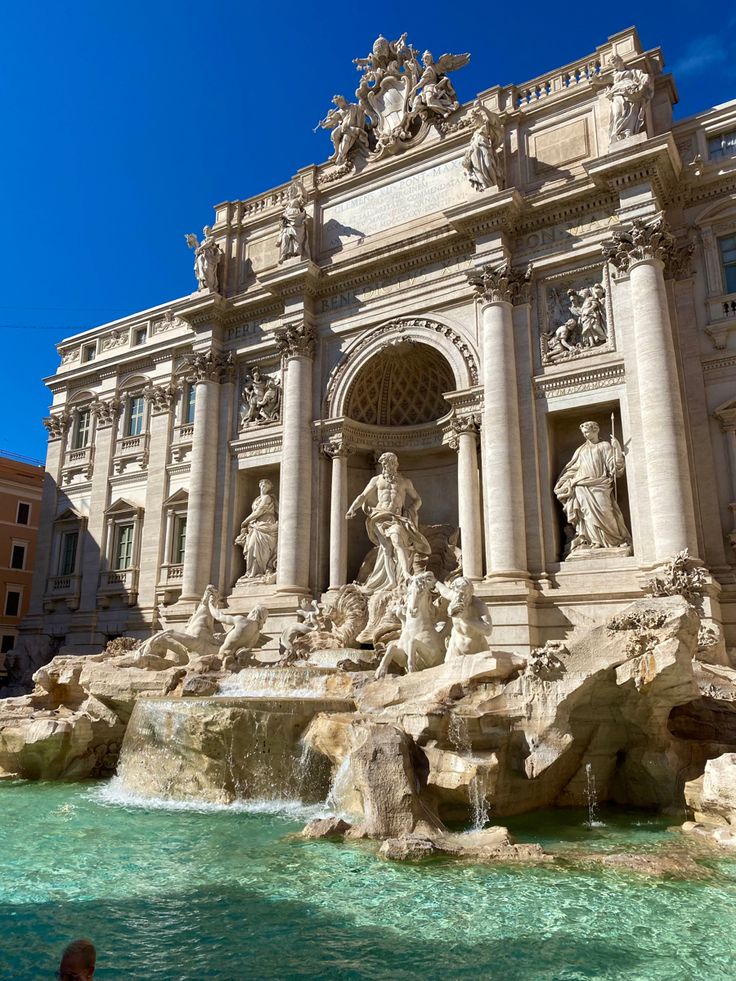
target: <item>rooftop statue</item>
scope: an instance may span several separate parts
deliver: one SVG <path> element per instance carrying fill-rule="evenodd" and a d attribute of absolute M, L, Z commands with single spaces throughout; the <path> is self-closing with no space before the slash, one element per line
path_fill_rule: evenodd
<path fill-rule="evenodd" d="M 203 233 L 204 237 L 202 241 L 198 242 L 196 235 L 192 233 L 185 236 L 188 245 L 195 250 L 195 258 L 194 269 L 198 284 L 198 291 L 207 289 L 217 292 L 219 287 L 218 280 L 218 268 L 223 256 L 223 252 L 215 240 L 210 226 L 205 226 Z"/>
<path fill-rule="evenodd" d="M 367 150 L 375 134 L 375 157 L 396 151 L 419 134 L 422 123 L 441 123 L 459 108 L 460 103 L 448 75 L 468 63 L 470 54 L 445 54 L 436 61 L 431 52 L 425 51 L 420 60 L 419 51 L 407 43 L 407 33 L 393 41 L 381 36 L 376 39 L 368 56 L 353 60 L 361 77 L 356 93 L 357 104 L 348 103 L 343 97 L 334 97 L 335 107 L 318 125 L 323 128 L 332 130 L 334 153 L 331 160 L 339 166 L 347 163 L 350 153 L 361 147 Z"/>
<path fill-rule="evenodd" d="M 309 218 L 305 209 L 305 198 L 303 186 L 298 181 L 290 186 L 288 194 L 288 203 L 281 216 L 281 230 L 279 240 L 279 263 L 291 258 L 304 259 L 310 259 L 310 252 L 308 230 Z"/>
<path fill-rule="evenodd" d="M 611 61 L 614 70 L 612 83 L 608 88 L 606 94 L 611 103 L 611 112 L 609 128 L 610 143 L 625 139 L 639 133 L 643 127 L 646 106 L 652 98 L 654 89 L 651 76 L 641 70 L 627 67 L 620 55 L 614 55 Z"/>

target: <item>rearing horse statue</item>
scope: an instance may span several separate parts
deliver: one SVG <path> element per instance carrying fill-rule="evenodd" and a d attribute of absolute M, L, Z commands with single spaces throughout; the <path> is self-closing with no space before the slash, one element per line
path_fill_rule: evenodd
<path fill-rule="evenodd" d="M 398 640 L 390 642 L 375 674 L 376 680 L 384 677 L 392 663 L 396 663 L 410 673 L 442 664 L 445 658 L 445 643 L 449 624 L 438 630 L 436 623 L 436 611 L 433 602 L 437 581 L 431 572 L 425 571 L 412 576 L 408 579 L 406 600 L 399 612 L 402 628 Z"/>

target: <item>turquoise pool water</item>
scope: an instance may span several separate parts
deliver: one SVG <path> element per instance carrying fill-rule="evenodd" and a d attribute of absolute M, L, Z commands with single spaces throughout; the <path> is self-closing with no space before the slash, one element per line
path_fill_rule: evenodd
<path fill-rule="evenodd" d="M 384 981 L 482 979 L 497 981 L 732 981 L 736 976 L 736 863 L 718 862 L 716 876 L 708 881 L 648 881 L 623 872 L 540 868 L 495 868 L 442 862 L 415 867 L 379 861 L 371 846 L 296 841 L 287 837 L 303 824 L 306 815 L 294 806 L 275 813 L 261 807 L 191 810 L 150 809 L 117 802 L 115 783 L 75 785 L 14 783 L 0 785 L 0 978 L 6 981 L 52 979 L 61 948 L 72 936 L 89 935 L 99 947 L 99 980 L 147 978 L 153 981 L 256 979 L 380 979 Z M 588 833 L 582 812 L 555 813 L 510 821 L 520 838 L 573 849 L 581 840 L 600 849 L 656 849 L 669 837 L 664 824 L 642 816 L 603 815 L 607 827 Z"/>

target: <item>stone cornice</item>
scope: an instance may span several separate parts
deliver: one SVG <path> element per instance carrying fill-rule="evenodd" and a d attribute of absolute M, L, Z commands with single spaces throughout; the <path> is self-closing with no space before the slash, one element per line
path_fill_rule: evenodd
<path fill-rule="evenodd" d="M 535 397 L 539 399 L 557 397 L 569 394 L 578 393 L 622 384 L 625 379 L 625 368 L 622 362 L 591 368 L 580 371 L 546 375 L 535 377 L 533 382 Z"/>
<path fill-rule="evenodd" d="M 320 268 L 310 258 L 300 260 L 288 260 L 280 266 L 257 275 L 257 282 L 272 294 L 281 298 L 302 295 L 314 296 L 317 290 L 317 282 L 321 273 Z"/>
<path fill-rule="evenodd" d="M 482 231 L 501 229 L 513 232 L 522 214 L 527 208 L 527 203 L 524 197 L 516 188 L 507 189 L 490 194 L 486 192 L 461 204 L 445 210 L 444 214 L 452 227 L 464 234 L 476 234 Z"/>
<path fill-rule="evenodd" d="M 641 141 L 622 141 L 621 148 L 616 148 L 606 155 L 585 163 L 585 170 L 596 184 L 619 193 L 632 185 L 650 180 L 662 207 L 676 195 L 682 169 L 682 165 L 673 135 L 669 132 L 664 135 Z"/>

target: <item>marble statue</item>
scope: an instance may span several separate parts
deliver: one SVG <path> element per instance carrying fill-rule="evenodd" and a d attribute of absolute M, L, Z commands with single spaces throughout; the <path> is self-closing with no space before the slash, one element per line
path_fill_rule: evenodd
<path fill-rule="evenodd" d="M 331 130 L 331 135 L 334 151 L 330 159 L 337 166 L 341 166 L 347 163 L 350 153 L 356 149 L 368 150 L 368 124 L 365 108 L 360 104 L 349 103 L 341 94 L 333 97 L 334 108 L 330 110 L 325 118 L 320 121 L 315 129 L 320 128 Z"/>
<path fill-rule="evenodd" d="M 503 128 L 499 116 L 483 105 L 480 100 L 476 100 L 468 113 L 468 117 L 474 127 L 469 146 L 463 158 L 463 167 L 472 186 L 479 191 L 492 187 L 503 188 L 504 184 L 503 149 Z"/>
<path fill-rule="evenodd" d="M 280 651 L 289 658 L 294 652 L 296 642 L 310 632 L 327 630 L 328 624 L 324 615 L 322 606 L 315 600 L 302 599 L 296 611 L 297 623 L 289 625 L 282 631 L 280 639 Z"/>
<path fill-rule="evenodd" d="M 608 342 L 608 330 L 605 300 L 606 290 L 601 282 L 576 289 L 569 289 L 564 293 L 560 290 L 553 290 L 550 302 L 550 318 L 565 316 L 565 320 L 550 332 L 543 335 L 543 359 L 546 364 L 578 356 L 585 351 L 598 347 Z"/>
<path fill-rule="evenodd" d="M 373 477 L 352 504 L 346 514 L 347 519 L 353 518 L 360 507 L 366 515 L 366 529 L 370 540 L 377 548 L 375 562 L 363 585 L 366 594 L 397 586 L 412 577 L 415 555 L 430 555 L 431 547 L 418 527 L 418 513 L 422 502 L 410 479 L 400 474 L 398 460 L 393 452 L 385 452 L 378 460 L 382 473 Z"/>
<path fill-rule="evenodd" d="M 447 584 L 437 581 L 436 587 L 441 596 L 448 601 L 447 613 L 451 620 L 452 627 L 448 641 L 445 660 L 449 660 L 455 657 L 474 654 L 489 650 L 488 638 L 492 629 L 489 613 L 485 603 L 475 595 L 472 580 L 460 575 Z"/>
<path fill-rule="evenodd" d="M 409 673 L 437 666 L 445 660 L 445 631 L 436 626 L 436 610 L 434 603 L 437 582 L 432 572 L 422 572 L 410 577 L 407 584 L 405 601 L 397 611 L 401 624 L 401 630 L 398 640 L 389 642 L 384 655 L 375 674 L 376 680 L 384 677 L 391 665 L 396 664 Z"/>
<path fill-rule="evenodd" d="M 627 67 L 620 55 L 614 55 L 611 61 L 613 68 L 613 79 L 606 92 L 607 96 L 611 103 L 611 113 L 609 127 L 609 139 L 611 144 L 637 134 L 642 130 L 646 107 L 653 95 L 654 88 L 651 76 L 641 70 Z"/>
<path fill-rule="evenodd" d="M 591 287 L 586 287 L 578 291 L 573 290 L 567 291 L 571 301 L 570 308 L 579 325 L 581 342 L 584 347 L 593 347 L 603 343 L 607 340 L 605 301 L 605 289 L 602 284 L 596 284 Z"/>
<path fill-rule="evenodd" d="M 303 186 L 297 181 L 289 188 L 287 205 L 284 210 L 281 217 L 281 228 L 279 240 L 279 264 L 291 258 L 304 259 L 310 259 L 310 251 L 308 230 L 309 218 L 305 209 L 305 198 Z"/>
<path fill-rule="evenodd" d="M 246 380 L 246 384 L 241 395 L 241 404 L 239 418 L 239 431 L 246 429 L 252 424 L 261 425 L 280 421 L 281 413 L 281 387 L 278 380 L 263 374 L 258 367 L 254 367 Z"/>
<path fill-rule="evenodd" d="M 265 478 L 259 481 L 260 494 L 253 500 L 250 514 L 241 523 L 240 532 L 233 544 L 242 545 L 246 568 L 244 576 L 245 580 L 261 579 L 272 582 L 275 575 L 277 556 L 278 522 L 278 500 L 272 492 L 273 486 L 271 481 Z"/>
<path fill-rule="evenodd" d="M 630 545 L 631 538 L 615 496 L 615 480 L 625 472 L 625 462 L 621 447 L 615 436 L 611 435 L 609 444 L 600 441 L 598 423 L 588 421 L 579 427 L 586 440 L 575 452 L 571 460 L 564 468 L 554 488 L 554 492 L 564 508 L 567 520 L 574 530 L 575 536 L 571 544 L 571 551 L 581 548 L 617 548 Z"/>
<path fill-rule="evenodd" d="M 135 663 L 144 667 L 151 657 L 158 657 L 170 660 L 173 653 L 177 664 L 185 665 L 195 656 L 205 656 L 217 653 L 219 646 L 214 636 L 214 624 L 211 607 L 220 603 L 218 590 L 211 584 L 205 588 L 203 596 L 183 630 L 165 629 L 155 633 L 143 643 L 135 654 Z"/>
<path fill-rule="evenodd" d="M 210 226 L 206 226 L 203 230 L 204 237 L 202 241 L 198 242 L 196 235 L 192 233 L 186 236 L 187 245 L 195 250 L 195 258 L 194 269 L 200 291 L 207 289 L 218 292 L 218 268 L 223 256 L 223 252 L 215 240 Z"/>
<path fill-rule="evenodd" d="M 422 55 L 423 72 L 409 94 L 409 98 L 412 111 L 416 112 L 420 107 L 424 107 L 432 114 L 438 115 L 444 119 L 459 108 L 459 102 L 454 88 L 448 76 L 450 72 L 465 66 L 470 61 L 470 53 L 465 53 L 460 55 L 444 54 L 436 62 L 431 52 L 427 50 Z"/>
<path fill-rule="evenodd" d="M 250 653 L 258 641 L 263 627 L 268 617 L 268 609 L 262 605 L 256 605 L 248 615 L 227 614 L 210 599 L 209 604 L 209 610 L 213 619 L 229 628 L 218 650 L 218 656 L 223 658 L 223 667 L 229 666 L 225 659 L 232 658 L 242 666 L 242 659 Z"/>

